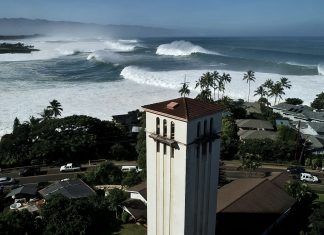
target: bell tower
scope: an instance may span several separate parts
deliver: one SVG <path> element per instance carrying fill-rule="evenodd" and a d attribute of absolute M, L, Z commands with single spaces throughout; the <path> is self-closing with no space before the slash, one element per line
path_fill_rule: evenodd
<path fill-rule="evenodd" d="M 207 235 L 215 234 L 217 190 L 218 182 L 220 143 L 219 134 L 221 130 L 221 118 L 222 106 L 215 104 L 211 104 L 188 98 L 180 98 L 143 106 L 146 116 L 147 171 L 147 196 L 148 202 L 147 207 L 148 235 Z"/>

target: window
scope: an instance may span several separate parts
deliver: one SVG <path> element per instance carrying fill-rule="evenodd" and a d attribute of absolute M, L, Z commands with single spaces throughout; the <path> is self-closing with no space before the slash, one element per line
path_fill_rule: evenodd
<path fill-rule="evenodd" d="M 160 119 L 158 116 L 156 119 L 156 134 L 159 135 L 160 133 Z"/>
<path fill-rule="evenodd" d="M 210 130 L 210 134 L 214 133 L 213 132 L 213 118 L 210 119 L 210 124 L 209 128 Z"/>
<path fill-rule="evenodd" d="M 175 133 L 175 126 L 174 122 L 171 122 L 171 129 L 170 127 L 171 135 L 171 139 L 174 139 Z"/>
<path fill-rule="evenodd" d="M 158 141 L 156 141 L 156 146 L 157 152 L 160 152 L 160 142 Z"/>
<path fill-rule="evenodd" d="M 163 123 L 163 137 L 167 137 L 167 122 L 164 118 Z"/>
<path fill-rule="evenodd" d="M 197 137 L 201 136 L 200 135 L 200 122 L 198 122 L 197 127 Z"/>
<path fill-rule="evenodd" d="M 163 154 L 166 155 L 167 153 L 167 145 L 165 144 L 163 144 Z"/>
<path fill-rule="evenodd" d="M 205 119 L 204 124 L 204 135 L 208 134 L 207 133 L 207 121 Z"/>

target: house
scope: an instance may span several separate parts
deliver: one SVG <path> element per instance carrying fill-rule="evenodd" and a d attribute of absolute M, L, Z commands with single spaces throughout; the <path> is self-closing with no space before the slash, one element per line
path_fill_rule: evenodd
<path fill-rule="evenodd" d="M 250 139 L 270 139 L 274 140 L 277 138 L 277 134 L 274 130 L 274 128 L 271 122 L 263 120 L 255 119 L 238 119 L 237 118 L 236 123 L 239 129 L 238 134 L 241 140 Z"/>
<path fill-rule="evenodd" d="M 45 199 L 49 199 L 51 196 L 55 195 L 60 194 L 70 199 L 88 197 L 96 194 L 95 191 L 80 179 L 71 179 L 67 180 L 64 180 L 58 181 L 50 185 L 39 191 L 39 192 Z"/>
<path fill-rule="evenodd" d="M 274 226 L 283 222 L 285 217 L 289 215 L 291 207 L 295 204 L 296 200 L 288 195 L 283 189 L 268 179 L 264 178 L 246 178 L 235 180 L 219 189 L 218 191 L 217 206 L 217 219 L 216 234 L 261 234 L 269 232 Z"/>
<path fill-rule="evenodd" d="M 115 122 L 125 127 L 129 133 L 137 132 L 139 131 L 140 121 L 139 123 L 140 112 L 139 110 L 135 110 L 127 113 L 128 114 L 114 115 L 112 117 L 114 122 Z M 136 128 L 133 128 L 134 127 Z"/>
<path fill-rule="evenodd" d="M 246 130 L 261 130 L 274 131 L 274 128 L 271 122 L 265 120 L 253 119 L 237 119 L 236 122 L 237 126 L 241 129 Z"/>
<path fill-rule="evenodd" d="M 135 221 L 146 221 L 147 215 L 147 189 L 146 182 L 144 182 L 140 184 L 132 187 L 124 191 L 131 193 L 130 194 L 130 198 L 126 200 L 120 204 L 120 207 L 131 216 L 131 219 Z"/>
<path fill-rule="evenodd" d="M 281 103 L 271 107 L 273 110 L 273 112 L 281 114 L 284 117 L 288 118 L 293 121 L 300 121 L 319 122 L 324 122 L 324 112 L 315 112 L 311 107 L 304 105 L 293 105 L 285 103 Z"/>
<path fill-rule="evenodd" d="M 324 136 L 320 136 L 306 135 L 302 135 L 302 137 L 311 145 L 307 147 L 307 151 L 312 153 L 313 154 L 317 155 L 322 154 L 324 154 Z"/>
<path fill-rule="evenodd" d="M 11 192 L 6 195 L 6 198 L 11 197 L 14 199 L 26 198 L 28 201 L 31 197 L 32 198 L 36 197 L 37 193 L 37 185 L 33 184 L 27 184 L 29 185 L 24 185 L 20 187 L 16 188 L 12 190 L 11 191 Z"/>

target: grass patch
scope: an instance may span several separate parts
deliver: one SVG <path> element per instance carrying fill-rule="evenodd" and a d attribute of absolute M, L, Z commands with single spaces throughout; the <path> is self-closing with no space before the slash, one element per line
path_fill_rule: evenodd
<path fill-rule="evenodd" d="M 319 198 L 315 201 L 324 202 L 324 194 L 318 194 Z"/>
<path fill-rule="evenodd" d="M 113 234 L 115 235 L 146 235 L 147 233 L 146 229 L 143 226 L 135 224 L 123 224 L 121 227 L 120 231 L 116 233 Z"/>

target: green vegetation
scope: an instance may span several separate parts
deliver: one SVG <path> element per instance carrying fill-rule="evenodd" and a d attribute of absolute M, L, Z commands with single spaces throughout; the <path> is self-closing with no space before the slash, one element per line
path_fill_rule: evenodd
<path fill-rule="evenodd" d="M 227 117 L 222 119 L 222 124 L 221 145 L 221 157 L 223 160 L 227 160 L 232 159 L 236 155 L 238 150 L 239 138 L 237 134 L 238 130 L 238 128 L 236 124 L 234 119 L 231 117 Z"/>
<path fill-rule="evenodd" d="M 252 171 L 254 171 L 262 165 L 262 159 L 260 155 L 256 154 L 245 153 L 245 154 L 241 156 L 242 166 L 243 170 L 244 170 L 248 171 L 251 176 Z"/>
<path fill-rule="evenodd" d="M 251 70 L 250 70 L 246 72 L 243 77 L 243 80 L 246 80 L 248 84 L 249 87 L 248 92 L 248 101 L 249 103 L 250 91 L 250 84 L 251 82 L 255 82 L 255 78 L 256 79 L 253 71 Z"/>
<path fill-rule="evenodd" d="M 299 105 L 303 104 L 303 100 L 302 100 L 298 98 L 288 98 L 284 101 L 288 104 L 295 105 Z"/>
<path fill-rule="evenodd" d="M 324 108 L 324 92 L 320 92 L 322 93 L 316 95 L 316 97 L 312 103 L 311 102 L 311 107 L 317 110 L 323 110 Z"/>
<path fill-rule="evenodd" d="M 13 132 L 2 137 L 0 143 L 0 167 L 4 167 L 35 164 L 50 164 L 80 161 L 85 161 L 102 158 L 114 160 L 135 160 L 137 155 L 134 147 L 129 144 L 127 135 L 124 130 L 113 122 L 107 121 L 102 121 L 98 119 L 82 115 L 75 115 L 62 118 L 58 118 L 62 110 L 60 103 L 54 99 L 50 104 L 41 114 L 41 118 L 31 117 L 29 121 L 22 123 L 15 119 L 13 127 Z"/>
<path fill-rule="evenodd" d="M 141 168 L 143 170 L 141 174 L 142 174 L 142 178 L 145 179 L 146 177 L 146 134 L 145 130 L 146 126 L 146 117 L 144 111 L 141 116 L 141 129 L 138 135 L 137 140 L 136 150 L 138 154 L 138 158 L 137 162 L 140 169 Z"/>
<path fill-rule="evenodd" d="M 147 234 L 147 230 L 142 226 L 135 224 L 123 224 L 120 231 L 116 233 L 113 234 L 116 235 L 145 235 Z"/>
<path fill-rule="evenodd" d="M 24 45 L 24 44 L 19 42 L 19 43 L 12 44 L 10 43 L 0 43 L 0 54 L 9 53 L 31 53 L 33 51 L 39 51 L 38 49 L 34 49 L 34 46 L 28 45 Z"/>

